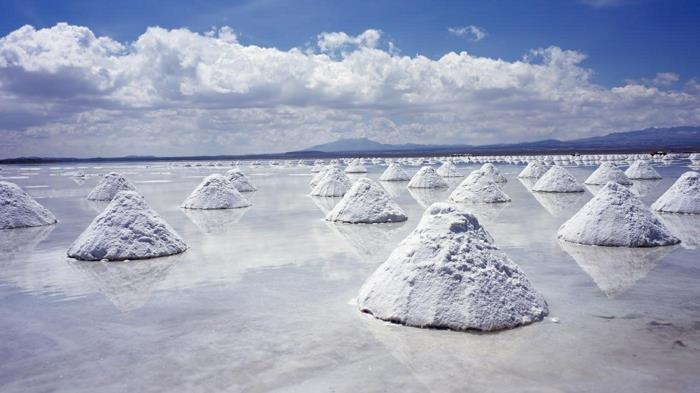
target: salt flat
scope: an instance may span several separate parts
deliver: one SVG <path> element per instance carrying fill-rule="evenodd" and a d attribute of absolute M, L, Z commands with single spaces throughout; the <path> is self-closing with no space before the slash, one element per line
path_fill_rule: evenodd
<path fill-rule="evenodd" d="M 548 303 L 550 314 L 544 321 L 511 330 L 488 334 L 412 328 L 382 322 L 359 312 L 353 302 L 362 283 L 416 225 L 428 203 L 446 199 L 462 178 L 449 182 L 450 187 L 428 195 L 406 189 L 407 182 L 386 185 L 387 190 L 409 217 L 407 222 L 375 225 L 342 224 L 323 220 L 329 204 L 309 196 L 310 167 L 241 167 L 253 179 L 258 192 L 245 194 L 251 207 L 226 211 L 187 211 L 179 206 L 207 174 L 223 173 L 231 167 L 170 167 L 162 162 L 84 168 L 84 182 L 58 175 L 48 166 L 4 167 L 2 175 L 19 185 L 57 216 L 59 225 L 0 232 L 0 392 L 88 392 L 159 391 L 177 391 L 314 392 L 318 391 L 499 392 L 615 391 L 619 392 L 696 391 L 700 378 L 697 372 L 700 355 L 700 216 L 663 216 L 662 221 L 683 240 L 681 245 L 631 251 L 561 244 L 556 240 L 556 229 L 592 197 L 589 191 L 575 195 L 535 195 L 516 176 L 526 165 L 496 164 L 508 182 L 501 185 L 512 202 L 479 206 L 474 212 L 498 245 L 519 266 Z M 188 243 L 188 251 L 171 257 L 127 262 L 81 262 L 65 257 L 68 247 L 106 205 L 86 200 L 86 196 L 108 170 L 126 174 L 149 203 Z M 632 190 L 643 189 L 642 201 L 649 207 L 688 167 L 688 161 L 655 165 L 663 180 L 633 182 Z M 565 167 L 582 184 L 597 166 Z M 369 177 L 376 181 L 386 166 L 366 165 Z M 481 166 L 459 164 L 457 169 L 464 175 Z M 403 166 L 410 176 L 420 168 Z M 19 176 L 30 169 L 36 176 Z"/>

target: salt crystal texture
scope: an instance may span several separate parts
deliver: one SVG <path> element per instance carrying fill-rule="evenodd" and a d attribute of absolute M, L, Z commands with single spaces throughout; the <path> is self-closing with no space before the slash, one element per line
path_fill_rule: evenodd
<path fill-rule="evenodd" d="M 236 188 L 225 176 L 218 174 L 212 174 L 203 180 L 187 198 L 182 205 L 183 208 L 192 209 L 233 209 L 251 206 L 251 204 Z"/>
<path fill-rule="evenodd" d="M 34 227 L 55 224 L 57 221 L 56 217 L 47 209 L 35 200 L 16 184 L 4 181 L 0 181 L 0 229 L 8 229 Z"/>
<path fill-rule="evenodd" d="M 375 223 L 398 222 L 407 220 L 407 216 L 395 201 L 394 202 L 379 184 L 367 178 L 362 178 L 357 180 L 343 198 L 326 216 L 326 220 L 351 223 Z"/>
<path fill-rule="evenodd" d="M 441 177 L 437 174 L 436 170 L 432 167 L 428 166 L 423 166 L 412 178 L 408 185 L 409 188 L 448 188 L 449 184 Z"/>
<path fill-rule="evenodd" d="M 230 169 L 226 174 L 226 176 L 229 180 L 239 192 L 252 192 L 258 190 L 252 184 L 246 175 L 238 168 Z"/>
<path fill-rule="evenodd" d="M 539 178 L 547 172 L 546 167 L 535 161 L 531 161 L 520 173 L 518 176 L 520 178 Z"/>
<path fill-rule="evenodd" d="M 636 160 L 624 173 L 629 179 L 640 180 L 648 180 L 661 179 L 662 177 L 647 161 L 643 160 Z"/>
<path fill-rule="evenodd" d="M 497 203 L 510 202 L 510 198 L 493 179 L 493 177 L 480 170 L 474 171 L 457 186 L 448 199 L 452 202 L 490 203 Z"/>
<path fill-rule="evenodd" d="M 671 187 L 652 204 L 651 209 L 662 212 L 688 214 L 700 214 L 700 176 L 699 172 L 689 171 L 679 177 Z"/>
<path fill-rule="evenodd" d="M 533 186 L 531 191 L 542 192 L 555 192 L 559 193 L 578 192 L 584 192 L 583 188 L 571 174 L 564 168 L 554 164 Z"/>
<path fill-rule="evenodd" d="M 125 177 L 120 174 L 115 172 L 111 172 L 104 176 L 90 192 L 87 197 L 88 200 L 103 201 L 111 201 L 118 192 L 125 191 L 135 191 L 136 189 L 134 185 Z"/>
<path fill-rule="evenodd" d="M 546 301 L 532 286 L 520 268 L 492 243 L 492 239 L 475 217 L 453 204 L 435 203 L 427 209 L 415 230 L 404 239 L 388 258 L 369 278 L 361 288 L 357 301 L 359 309 L 383 320 L 418 327 L 445 328 L 459 331 L 471 329 L 489 331 L 511 328 L 541 320 L 549 313 Z"/>
<path fill-rule="evenodd" d="M 359 159 L 355 159 L 349 164 L 345 170 L 346 173 L 367 173 L 367 169 L 366 168 L 361 162 Z"/>
<path fill-rule="evenodd" d="M 594 185 L 603 185 L 610 181 L 625 185 L 631 185 L 632 183 L 622 170 L 621 170 L 611 162 L 603 162 L 586 180 L 584 183 Z"/>
<path fill-rule="evenodd" d="M 624 186 L 614 182 L 609 182 L 585 205 L 572 217 L 561 226 L 557 233 L 558 238 L 569 242 L 581 244 L 603 246 L 638 247 L 648 247 L 669 245 L 679 243 L 679 239 L 673 236 L 668 230 L 634 194 Z"/>
<path fill-rule="evenodd" d="M 480 169 L 480 171 L 481 171 L 492 177 L 495 182 L 498 183 L 506 183 L 507 179 L 503 176 L 493 164 L 489 163 L 485 163 Z"/>
<path fill-rule="evenodd" d="M 456 165 L 451 161 L 446 161 L 436 170 L 437 174 L 443 177 L 463 177 L 463 175 L 458 169 Z"/>
<path fill-rule="evenodd" d="M 403 170 L 400 164 L 396 163 L 391 163 L 378 179 L 381 181 L 408 181 L 412 178 Z"/>
<path fill-rule="evenodd" d="M 351 181 L 345 173 L 337 168 L 333 167 L 324 172 L 324 176 L 313 189 L 311 193 L 312 196 L 333 197 L 340 197 L 345 195 L 352 185 Z"/>
<path fill-rule="evenodd" d="M 175 231 L 153 210 L 149 207 L 144 198 L 134 191 L 124 191 L 117 194 L 110 204 L 92 222 L 70 247 L 67 253 L 69 257 L 81 260 L 112 260 L 143 259 L 177 254 L 185 251 L 187 247 L 185 243 Z"/>

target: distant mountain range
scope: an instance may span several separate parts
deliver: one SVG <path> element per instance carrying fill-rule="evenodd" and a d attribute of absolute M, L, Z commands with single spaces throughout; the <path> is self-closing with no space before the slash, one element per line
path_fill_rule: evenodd
<path fill-rule="evenodd" d="M 226 160 L 287 159 L 306 159 L 364 155 L 387 156 L 410 155 L 415 156 L 431 154 L 495 154 L 560 154 L 610 152 L 622 152 L 693 151 L 700 151 L 700 126 L 684 126 L 669 128 L 650 128 L 642 130 L 612 133 L 602 136 L 563 141 L 553 139 L 540 141 L 509 144 L 475 145 L 432 145 L 410 144 L 383 144 L 366 138 L 344 139 L 329 143 L 313 146 L 305 150 L 273 154 L 194 156 L 169 156 L 165 157 L 149 156 L 106 157 L 88 158 L 53 157 L 24 157 L 0 160 L 0 164 L 31 164 L 69 162 L 114 162 L 157 161 L 203 161 Z"/>
<path fill-rule="evenodd" d="M 302 152 L 344 153 L 361 152 L 407 152 L 411 151 L 430 152 L 460 152 L 476 154 L 515 152 L 564 152 L 617 151 L 700 150 L 700 125 L 668 128 L 650 128 L 642 130 L 612 133 L 602 136 L 563 141 L 555 139 L 509 144 L 475 145 L 431 145 L 409 144 L 383 144 L 366 138 L 344 139 L 307 148 Z"/>

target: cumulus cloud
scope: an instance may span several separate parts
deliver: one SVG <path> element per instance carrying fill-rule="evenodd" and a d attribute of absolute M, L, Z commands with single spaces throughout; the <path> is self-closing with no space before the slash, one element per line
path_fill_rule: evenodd
<path fill-rule="evenodd" d="M 643 127 L 700 123 L 700 94 L 696 83 L 686 82 L 679 91 L 672 88 L 679 78 L 667 75 L 611 88 L 592 83 L 593 72 L 583 66 L 584 53 L 552 47 L 532 50 L 516 62 L 450 52 L 439 58 L 400 55 L 392 44 L 383 49 L 380 30 L 368 30 L 354 37 L 343 32 L 319 34 L 316 50 L 280 49 L 242 44 L 233 29 L 225 27 L 201 34 L 184 29 L 149 28 L 133 42 L 118 42 L 108 37 L 98 37 L 86 27 L 59 24 L 42 30 L 27 25 L 0 39 L 0 150 L 4 156 L 28 155 L 227 154 L 294 150 L 339 138 L 363 136 L 384 142 L 473 143 L 513 142 L 546 138 L 569 138 Z"/>
<path fill-rule="evenodd" d="M 448 32 L 456 36 L 461 37 L 466 37 L 472 40 L 477 42 L 481 40 L 487 36 L 487 32 L 483 28 L 472 25 L 462 27 L 449 27 Z"/>

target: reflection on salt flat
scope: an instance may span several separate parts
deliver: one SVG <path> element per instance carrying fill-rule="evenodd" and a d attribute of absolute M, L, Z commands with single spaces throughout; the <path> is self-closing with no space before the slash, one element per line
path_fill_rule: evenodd
<path fill-rule="evenodd" d="M 659 213 L 657 215 L 673 234 L 681 240 L 680 246 L 684 248 L 694 250 L 700 248 L 700 215 L 690 215 L 666 213 Z"/>
<path fill-rule="evenodd" d="M 539 204 L 553 216 L 571 216 L 584 205 L 587 200 L 582 192 L 572 193 L 559 193 L 537 192 L 533 192 L 532 194 Z"/>
<path fill-rule="evenodd" d="M 523 186 L 529 191 L 531 191 L 533 186 L 534 186 L 537 181 L 537 179 L 531 178 L 518 178 L 518 179 Z"/>
<path fill-rule="evenodd" d="M 373 224 L 351 224 L 335 222 L 325 222 L 330 230 L 338 234 L 356 253 L 363 262 L 383 262 L 398 244 L 408 233 L 412 228 L 404 222 L 395 223 Z"/>
<path fill-rule="evenodd" d="M 632 180 L 632 184 L 629 189 L 635 194 L 640 197 L 644 197 L 656 188 L 656 186 L 662 181 L 658 179 L 652 180 Z"/>
<path fill-rule="evenodd" d="M 398 197 L 407 187 L 408 181 L 381 181 L 380 184 L 392 198 Z"/>
<path fill-rule="evenodd" d="M 612 298 L 622 294 L 628 290 L 638 281 L 646 277 L 649 272 L 653 270 L 664 257 L 678 246 L 672 246 L 641 248 L 615 247 L 592 246 L 575 244 L 563 241 L 559 241 L 561 248 L 572 257 L 576 262 L 593 280 L 596 284 L 608 297 Z"/>
<path fill-rule="evenodd" d="M 195 225 L 200 231 L 206 234 L 225 234 L 238 223 L 249 208 L 240 208 L 236 209 L 214 209 L 210 210 L 194 209 L 182 209 L 182 211 Z"/>
<path fill-rule="evenodd" d="M 497 220 L 498 217 L 511 203 L 472 203 L 464 202 L 457 204 L 462 207 L 462 208 L 476 216 L 476 217 L 482 225 L 486 223 L 492 223 Z"/>
<path fill-rule="evenodd" d="M 182 256 L 174 256 L 134 261 L 110 262 L 68 260 L 69 265 L 81 273 L 85 275 L 86 279 L 92 282 L 94 288 L 106 297 L 119 311 L 126 312 L 143 307 L 150 298 L 152 293 L 168 274 L 172 268 Z"/>
<path fill-rule="evenodd" d="M 316 205 L 322 212 L 325 217 L 335 206 L 342 198 L 340 197 L 318 197 L 312 196 L 311 198 Z"/>
<path fill-rule="evenodd" d="M 16 257 L 20 258 L 24 255 L 31 253 L 40 242 L 47 238 L 50 233 L 54 230 L 55 225 L 48 225 L 39 227 L 21 228 L 0 230 L 0 260 L 10 260 Z"/>
<path fill-rule="evenodd" d="M 408 188 L 409 194 L 413 197 L 416 202 L 424 208 L 426 208 L 433 204 L 433 203 L 446 201 L 450 194 L 449 188 Z"/>

